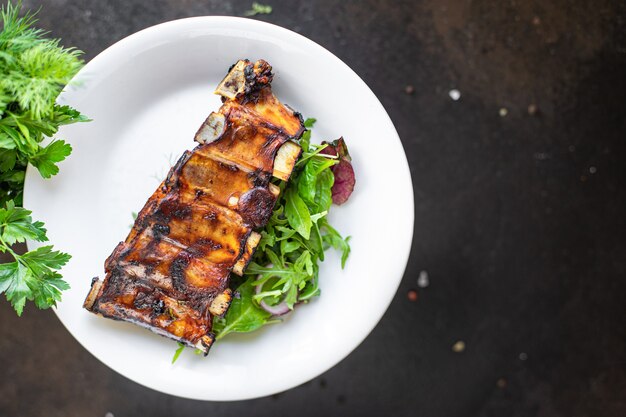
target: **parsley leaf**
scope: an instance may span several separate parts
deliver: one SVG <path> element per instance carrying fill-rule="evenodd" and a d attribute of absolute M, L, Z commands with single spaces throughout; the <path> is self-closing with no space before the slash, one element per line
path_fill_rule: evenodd
<path fill-rule="evenodd" d="M 17 242 L 22 242 L 26 240 L 47 241 L 46 230 L 41 222 L 33 221 L 28 210 L 16 206 L 10 201 L 4 208 L 0 208 L 0 251 L 9 253 L 14 258 L 13 262 L 0 264 L 0 294 L 4 293 L 6 297 L 20 317 L 27 300 L 33 301 L 38 308 L 44 309 L 56 305 L 56 302 L 61 300 L 61 292 L 70 288 L 58 272 L 71 258 L 68 254 L 53 250 L 52 246 L 44 246 L 21 255 L 19 255 L 12 250 L 11 245 Z"/>
<path fill-rule="evenodd" d="M 71 146 L 62 140 L 52 142 L 47 146 L 39 151 L 30 161 L 38 170 L 43 178 L 48 178 L 57 174 L 59 170 L 58 166 L 54 164 L 62 161 L 70 154 L 72 150 Z"/>
<path fill-rule="evenodd" d="M 59 269 L 68 262 L 71 256 L 62 252 L 52 250 L 53 246 L 44 246 L 21 255 L 22 261 L 37 275 L 51 275 L 53 269 Z"/>
<path fill-rule="evenodd" d="M 26 282 L 27 269 L 16 261 L 0 265 L 0 290 L 6 294 L 6 297 L 16 311 L 18 315 L 21 315 L 27 298 L 30 293 L 30 289 Z"/>
<path fill-rule="evenodd" d="M 30 216 L 31 212 L 23 208 L 15 207 L 13 203 L 9 202 L 5 208 L 0 208 L 0 240 L 9 245 L 23 242 L 26 240 L 46 241 L 46 230 L 43 226 L 43 222 L 33 222 Z M 4 251 L 0 246 L 0 251 Z"/>

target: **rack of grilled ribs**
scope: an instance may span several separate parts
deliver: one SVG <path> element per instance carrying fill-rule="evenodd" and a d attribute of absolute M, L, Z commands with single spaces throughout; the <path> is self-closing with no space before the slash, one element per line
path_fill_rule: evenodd
<path fill-rule="evenodd" d="M 200 350 L 206 355 L 215 338 L 212 329 L 213 317 L 225 315 L 233 295 L 228 285 L 230 272 L 241 275 L 253 254 L 261 236 L 253 230 L 264 227 L 269 219 L 280 189 L 270 182 L 272 176 L 287 181 L 301 152 L 300 147 L 292 141 L 299 139 L 304 130 L 301 115 L 283 104 L 271 92 L 272 68 L 267 62 L 242 60 L 233 65 L 215 92 L 223 97 L 221 108 L 209 116 L 197 132 L 195 140 L 200 143 L 193 151 L 184 153 L 139 213 L 128 237 L 117 246 L 105 262 L 106 275 L 103 281 L 94 278 L 84 306 L 87 310 L 111 319 L 131 322 Z"/>

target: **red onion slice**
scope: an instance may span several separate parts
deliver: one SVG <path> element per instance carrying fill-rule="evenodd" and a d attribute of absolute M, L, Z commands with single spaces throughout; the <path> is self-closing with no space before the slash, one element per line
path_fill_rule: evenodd
<path fill-rule="evenodd" d="M 274 316 L 280 316 L 285 314 L 291 311 L 285 301 L 283 301 L 277 305 L 271 306 L 262 300 L 258 303 L 263 309 Z M 258 284 L 255 288 L 255 293 L 259 295 L 262 291 L 263 284 Z M 259 274 L 259 279 L 261 277 Z"/>

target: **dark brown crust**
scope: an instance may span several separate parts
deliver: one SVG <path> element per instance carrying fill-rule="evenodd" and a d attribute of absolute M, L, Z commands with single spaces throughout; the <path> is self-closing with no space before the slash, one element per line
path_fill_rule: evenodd
<path fill-rule="evenodd" d="M 119 243 L 105 262 L 106 277 L 103 282 L 95 280 L 84 305 L 86 309 L 112 319 L 128 321 L 207 352 L 213 340 L 211 310 L 224 314 L 230 303 L 228 278 L 235 265 L 245 267 L 254 252 L 259 236 L 253 229 L 263 227 L 270 218 L 277 196 L 270 191 L 270 180 L 277 151 L 286 141 L 300 136 L 304 130 L 300 115 L 282 105 L 271 93 L 271 66 L 262 60 L 252 65 L 248 60 L 245 69 L 246 93 L 224 103 L 220 110 L 226 120 L 223 134 L 213 142 L 199 145 L 191 152 L 185 152 L 171 169 L 166 178 L 144 205 L 125 241 Z"/>
<path fill-rule="evenodd" d="M 268 188 L 256 187 L 242 195 L 239 201 L 239 212 L 245 221 L 254 228 L 260 228 L 266 225 L 272 213 L 273 208 L 276 202 L 276 197 L 270 192 Z"/>

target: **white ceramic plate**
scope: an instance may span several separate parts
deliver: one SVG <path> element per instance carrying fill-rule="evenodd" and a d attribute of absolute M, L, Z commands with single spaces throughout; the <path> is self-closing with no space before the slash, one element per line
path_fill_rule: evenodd
<path fill-rule="evenodd" d="M 94 121 L 66 127 L 57 136 L 70 142 L 74 150 L 53 180 L 42 180 L 35 169 L 28 170 L 25 191 L 25 206 L 32 210 L 34 218 L 45 221 L 50 239 L 56 247 L 74 256 L 62 272 L 71 287 L 56 310 L 59 319 L 84 347 L 109 367 L 140 384 L 171 395 L 204 400 L 239 400 L 269 395 L 302 384 L 331 368 L 357 347 L 377 324 L 393 298 L 406 267 L 413 232 L 413 196 L 409 168 L 399 138 L 385 110 L 366 84 L 342 61 L 317 44 L 289 30 L 253 20 L 228 17 L 200 17 L 169 22 L 143 30 L 111 46 L 86 65 L 59 101 L 76 107 Z M 174 365 L 170 363 L 177 344 L 131 324 L 100 318 L 81 308 L 93 276 L 103 276 L 103 262 L 119 241 L 125 238 L 132 222 L 131 213 L 139 210 L 163 178 L 171 163 L 186 149 L 194 148 L 193 135 L 205 117 L 221 103 L 212 92 L 231 64 L 242 58 L 267 60 L 275 69 L 274 90 L 279 99 L 307 116 L 319 119 L 312 134 L 315 141 L 345 136 L 352 155 L 357 180 L 355 192 L 347 204 L 332 209 L 330 220 L 344 235 L 351 235 L 352 255 L 343 271 L 337 255 L 332 252 L 320 269 L 322 296 L 307 305 L 301 306 L 285 322 L 248 335 L 236 335 L 216 343 L 206 359 L 187 349 Z"/>

